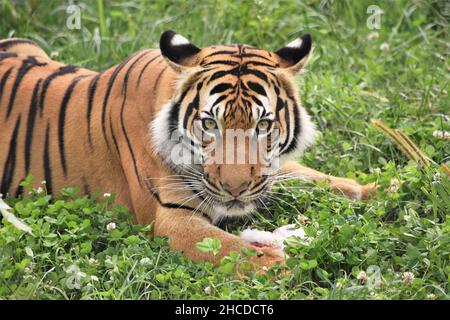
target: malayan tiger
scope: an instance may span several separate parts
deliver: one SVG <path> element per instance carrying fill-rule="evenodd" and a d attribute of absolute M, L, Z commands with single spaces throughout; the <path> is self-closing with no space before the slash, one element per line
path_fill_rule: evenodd
<path fill-rule="evenodd" d="M 168 237 L 171 248 L 182 252 L 195 261 L 206 260 L 217 264 L 223 256 L 251 245 L 214 225 L 222 218 L 242 216 L 252 213 L 264 199 L 274 184 L 287 177 L 312 182 L 326 180 L 330 188 L 350 198 L 366 199 L 376 191 L 376 185 L 361 185 L 350 179 L 329 176 L 299 164 L 291 159 L 300 155 L 313 141 L 315 130 L 309 116 L 301 104 L 295 77 L 304 67 L 311 53 L 312 38 L 305 34 L 274 53 L 247 45 L 222 45 L 199 48 L 180 35 L 168 30 L 161 35 L 159 49 L 142 50 L 130 56 L 118 65 L 100 73 L 54 61 L 32 41 L 24 39 L 7 39 L 0 42 L 0 194 L 17 197 L 27 192 L 19 182 L 31 174 L 36 184 L 45 179 L 48 194 L 57 194 L 60 189 L 69 186 L 77 186 L 87 194 L 100 190 L 115 194 L 117 202 L 130 208 L 138 224 L 153 224 L 153 235 Z M 226 151 L 225 130 L 239 130 L 251 133 L 241 149 L 231 150 L 244 156 L 244 161 L 204 161 L 204 150 L 213 143 L 215 152 Z M 264 147 L 281 163 L 278 169 L 266 170 L 272 164 L 259 158 L 250 164 L 249 138 L 259 146 L 261 135 L 271 142 Z M 258 266 L 273 266 L 277 261 L 284 262 L 283 253 L 273 248 L 263 247 L 250 259 Z M 206 237 L 218 238 L 222 245 L 218 255 L 200 252 L 195 245 Z M 178 151 L 187 149 L 201 161 L 192 164 L 177 161 Z M 203 142 L 198 136 L 213 131 L 213 135 Z"/>

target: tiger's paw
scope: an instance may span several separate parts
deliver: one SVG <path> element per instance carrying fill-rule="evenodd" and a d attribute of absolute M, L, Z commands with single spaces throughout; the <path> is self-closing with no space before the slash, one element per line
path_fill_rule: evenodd
<path fill-rule="evenodd" d="M 355 181 L 350 179 L 342 178 L 336 178 L 330 182 L 330 186 L 333 191 L 343 194 L 346 198 L 357 200 L 366 200 L 372 198 L 378 194 L 378 185 L 375 183 L 371 183 L 364 185 L 362 185 Z"/>

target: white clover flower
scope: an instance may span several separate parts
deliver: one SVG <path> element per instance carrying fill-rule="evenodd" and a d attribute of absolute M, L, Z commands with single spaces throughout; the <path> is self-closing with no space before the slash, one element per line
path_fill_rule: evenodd
<path fill-rule="evenodd" d="M 365 271 L 360 271 L 358 275 L 357 274 L 357 278 L 360 282 L 361 280 L 361 283 L 366 283 L 368 279 L 368 277 Z"/>
<path fill-rule="evenodd" d="M 103 197 L 104 196 L 106 198 L 111 197 L 111 194 L 109 193 L 104 193 Z"/>
<path fill-rule="evenodd" d="M 370 41 L 372 41 L 378 39 L 379 37 L 379 33 L 377 32 L 372 32 L 367 36 L 367 40 Z"/>
<path fill-rule="evenodd" d="M 99 281 L 98 277 L 93 275 L 90 277 L 92 281 Z"/>
<path fill-rule="evenodd" d="M 433 181 L 431 183 L 434 185 L 436 185 L 440 183 L 441 174 L 438 172 L 436 172 L 433 176 Z"/>
<path fill-rule="evenodd" d="M 151 261 L 151 259 L 147 257 L 144 258 L 143 257 L 140 261 L 140 264 L 145 265 L 145 264 L 149 264 Z"/>
<path fill-rule="evenodd" d="M 380 50 L 383 51 L 388 51 L 390 48 L 388 43 L 385 42 L 380 45 Z"/>
<path fill-rule="evenodd" d="M 411 283 L 413 281 L 415 277 L 413 273 L 411 272 L 404 272 L 403 275 L 403 282 L 407 284 Z"/>
<path fill-rule="evenodd" d="M 89 258 L 88 262 L 91 264 L 96 264 L 99 262 L 94 258 Z"/>
<path fill-rule="evenodd" d="M 204 293 L 210 294 L 211 292 L 211 288 L 212 287 L 208 286 L 206 287 L 205 287 L 204 291 L 206 292 Z"/>
<path fill-rule="evenodd" d="M 116 229 L 116 224 L 114 222 L 110 222 L 106 227 L 107 230 L 110 231 Z"/>
<path fill-rule="evenodd" d="M 42 187 L 38 187 L 36 190 L 36 194 L 42 194 L 44 191 Z"/>
<path fill-rule="evenodd" d="M 378 174 L 382 173 L 381 172 L 381 169 L 379 168 L 375 168 L 371 169 L 372 172 Z"/>
<path fill-rule="evenodd" d="M 398 179 L 394 178 L 392 179 L 391 179 L 389 188 L 386 191 L 390 193 L 394 193 L 398 191 L 400 187 L 401 183 Z"/>
<path fill-rule="evenodd" d="M 263 271 L 267 271 L 270 269 L 266 266 L 264 266 L 262 267 Z"/>
<path fill-rule="evenodd" d="M 436 299 L 436 295 L 431 293 L 432 294 L 428 294 L 427 297 L 427 299 L 432 300 Z"/>
<path fill-rule="evenodd" d="M 450 132 L 447 131 L 437 130 L 432 133 L 432 135 L 436 138 L 446 140 L 450 140 Z"/>
<path fill-rule="evenodd" d="M 44 180 L 42 181 L 41 182 L 42 185 L 46 185 L 46 180 Z"/>

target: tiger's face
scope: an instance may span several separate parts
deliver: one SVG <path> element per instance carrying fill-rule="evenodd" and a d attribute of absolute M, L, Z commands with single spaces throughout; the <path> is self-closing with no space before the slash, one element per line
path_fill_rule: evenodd
<path fill-rule="evenodd" d="M 160 48 L 169 65 L 178 73 L 178 79 L 174 96 L 160 111 L 152 124 L 152 135 L 156 151 L 173 170 L 183 177 L 188 187 L 199 195 L 217 216 L 237 216 L 249 213 L 264 201 L 274 183 L 283 178 L 278 169 L 287 158 L 300 155 L 314 139 L 314 129 L 308 115 L 301 105 L 294 77 L 304 66 L 311 50 L 311 37 L 307 34 L 275 52 L 258 49 L 245 45 L 215 46 L 199 49 L 182 36 L 167 30 L 161 37 Z"/>

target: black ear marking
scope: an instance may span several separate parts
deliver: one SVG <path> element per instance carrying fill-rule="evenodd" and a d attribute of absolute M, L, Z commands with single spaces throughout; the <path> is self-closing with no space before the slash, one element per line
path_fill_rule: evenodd
<path fill-rule="evenodd" d="M 291 66 L 296 64 L 299 62 L 310 53 L 312 46 L 312 38 L 310 34 L 305 34 L 284 47 L 275 52 L 278 56 L 284 60 L 287 64 Z"/>
<path fill-rule="evenodd" d="M 182 61 L 198 53 L 201 50 L 182 36 L 178 34 L 171 30 L 167 30 L 161 35 L 160 42 L 160 49 L 163 55 L 173 62 L 178 64 L 182 64 Z"/>

